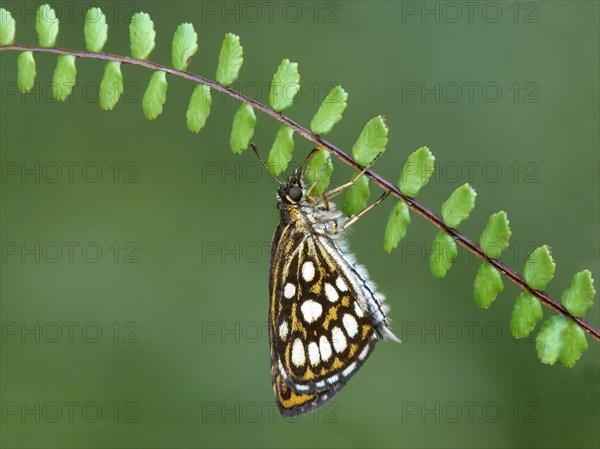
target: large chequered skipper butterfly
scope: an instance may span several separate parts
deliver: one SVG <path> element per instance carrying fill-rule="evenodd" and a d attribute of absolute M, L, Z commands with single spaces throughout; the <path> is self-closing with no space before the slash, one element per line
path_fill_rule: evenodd
<path fill-rule="evenodd" d="M 277 193 L 278 207 L 281 217 L 273 237 L 271 246 L 269 326 L 273 388 L 281 414 L 285 416 L 295 416 L 308 413 L 322 406 L 341 390 L 367 359 L 379 339 L 399 340 L 390 330 L 383 296 L 370 280 L 365 268 L 357 264 L 347 248 L 344 231 L 364 213 L 386 198 L 387 193 L 369 207 L 352 217 L 347 217 L 328 201 L 353 183 L 347 183 L 319 197 L 309 195 L 313 186 L 305 187 L 300 170 L 296 170 L 287 182 L 280 183 Z"/>

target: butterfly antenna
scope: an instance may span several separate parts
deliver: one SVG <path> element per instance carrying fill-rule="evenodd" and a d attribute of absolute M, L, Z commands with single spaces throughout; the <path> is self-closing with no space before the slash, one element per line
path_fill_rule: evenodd
<path fill-rule="evenodd" d="M 277 182 L 278 182 L 280 185 L 284 183 L 276 177 L 269 168 L 262 157 L 257 147 L 254 143 L 250 143 L 250 145 L 261 163 L 269 175 Z"/>

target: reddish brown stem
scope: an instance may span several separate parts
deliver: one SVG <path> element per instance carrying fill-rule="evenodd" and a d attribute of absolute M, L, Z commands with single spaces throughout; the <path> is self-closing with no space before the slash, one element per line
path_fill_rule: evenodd
<path fill-rule="evenodd" d="M 44 53 L 65 54 L 85 58 L 119 62 L 144 67 L 155 71 L 159 70 L 197 83 L 206 85 L 215 90 L 224 93 L 261 111 L 293 129 L 296 133 L 326 149 L 341 161 L 357 170 L 365 170 L 347 154 L 334 145 L 268 106 L 258 102 L 232 89 L 198 75 L 177 70 L 151 62 L 137 60 L 133 58 L 100 53 L 94 53 L 54 48 L 33 47 L 18 45 L 0 47 L 0 51 L 28 51 Z M 544 291 L 531 289 L 523 277 L 503 263 L 495 259 L 487 257 L 480 246 L 455 229 L 448 227 L 441 218 L 411 197 L 405 195 L 393 184 L 370 169 L 366 169 L 365 174 L 374 183 L 406 203 L 410 209 L 417 213 L 451 236 L 460 245 L 481 259 L 488 262 L 507 278 L 521 288 L 540 300 L 544 304 L 574 322 L 596 340 L 600 342 L 600 330 L 584 319 L 571 315 L 563 305 Z"/>

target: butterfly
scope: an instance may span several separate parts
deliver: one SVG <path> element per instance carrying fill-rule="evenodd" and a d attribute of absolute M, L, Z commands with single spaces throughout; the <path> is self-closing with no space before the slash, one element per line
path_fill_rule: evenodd
<path fill-rule="evenodd" d="M 363 213 L 383 200 L 386 195 L 356 216 L 347 217 L 328 201 L 353 182 L 341 186 L 320 198 L 311 196 L 303 181 L 300 169 L 296 170 L 287 182 L 280 184 L 277 193 L 277 206 L 280 212 L 280 220 L 272 239 L 269 289 L 270 295 L 269 326 L 273 389 L 281 415 L 291 417 L 309 413 L 322 406 L 338 393 L 365 362 L 380 339 L 400 341 L 390 330 L 384 298 L 371 281 L 364 267 L 357 264 L 353 256 L 348 250 L 344 231 Z"/>

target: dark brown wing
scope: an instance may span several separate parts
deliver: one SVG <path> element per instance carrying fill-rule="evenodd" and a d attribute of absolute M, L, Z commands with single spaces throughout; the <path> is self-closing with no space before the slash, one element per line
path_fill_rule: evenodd
<path fill-rule="evenodd" d="M 282 413 L 287 416 L 307 413 L 322 405 L 337 393 L 365 361 L 372 351 L 377 339 L 377 334 L 359 302 L 349 273 L 344 273 L 338 257 L 344 257 L 342 251 L 332 254 L 328 248 L 337 248 L 333 242 L 323 245 L 317 237 L 305 231 L 296 220 L 289 223 L 279 225 L 274 234 L 271 253 L 270 302 L 270 312 L 269 321 L 273 383 L 276 397 Z"/>

